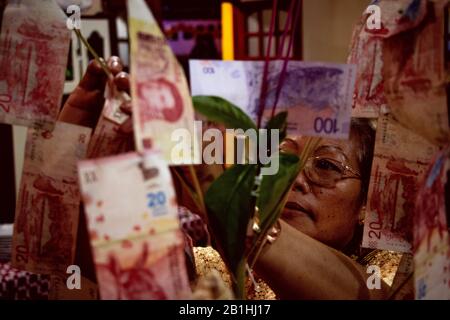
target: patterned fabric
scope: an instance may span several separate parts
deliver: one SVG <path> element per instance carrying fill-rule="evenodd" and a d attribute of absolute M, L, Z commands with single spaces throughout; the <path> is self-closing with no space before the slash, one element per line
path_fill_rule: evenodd
<path fill-rule="evenodd" d="M 231 280 L 225 265 L 217 251 L 210 247 L 205 248 L 199 247 L 195 247 L 194 250 L 197 275 L 200 277 L 204 277 L 212 270 L 217 270 L 221 275 L 226 283 L 231 287 Z M 364 261 L 357 261 L 364 266 L 372 265 L 376 265 L 380 267 L 382 280 L 387 284 L 391 286 L 399 264 L 402 254 L 390 251 L 374 250 L 370 254 L 366 255 Z M 256 276 L 254 277 L 259 287 L 259 290 L 255 290 L 253 283 L 248 278 L 247 285 L 248 300 L 267 300 L 276 299 L 276 295 L 268 285 L 261 279 Z M 356 257 L 351 257 L 355 260 L 356 260 Z M 411 291 L 411 288 L 406 288 L 410 291 Z"/>
<path fill-rule="evenodd" d="M 194 247 L 195 261 L 197 273 L 198 277 L 207 277 L 212 270 L 217 270 L 222 277 L 222 279 L 230 288 L 232 284 L 230 275 L 225 265 L 218 252 L 211 247 Z M 274 300 L 278 298 L 270 287 L 260 278 L 254 273 L 255 280 L 258 288 L 255 288 L 255 286 L 250 278 L 248 278 L 246 283 L 247 295 L 247 300 Z"/>
<path fill-rule="evenodd" d="M 194 246 L 207 246 L 209 242 L 209 234 L 206 225 L 200 216 L 190 211 L 184 207 L 178 207 L 178 213 L 183 231 L 191 238 Z"/>
<path fill-rule="evenodd" d="M 364 266 L 374 265 L 378 266 L 381 270 L 381 276 L 384 282 L 390 286 L 392 286 L 393 281 L 397 271 L 402 255 L 402 253 L 384 250 L 374 250 L 362 259 L 356 261 Z"/>
<path fill-rule="evenodd" d="M 26 271 L 22 271 L 14 268 L 8 263 L 0 263 L 0 299 L 7 300 L 47 300 L 48 298 L 50 282 L 50 275 L 40 275 L 31 273 Z"/>

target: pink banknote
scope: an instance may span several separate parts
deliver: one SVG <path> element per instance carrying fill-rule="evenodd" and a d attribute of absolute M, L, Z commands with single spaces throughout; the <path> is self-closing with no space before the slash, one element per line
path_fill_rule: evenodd
<path fill-rule="evenodd" d="M 416 299 L 450 299 L 450 251 L 449 222 L 450 188 L 449 184 L 450 170 L 450 147 L 447 147 L 438 153 L 434 159 L 421 186 L 417 197 L 414 215 L 414 263 L 415 271 L 414 276 L 416 292 Z"/>
<path fill-rule="evenodd" d="M 162 152 L 164 159 L 171 164 L 186 164 L 195 162 L 194 151 L 198 144 L 197 137 L 194 133 L 194 111 L 186 79 L 183 70 L 172 52 L 147 5 L 143 0 L 128 1 L 131 62 L 131 88 L 133 108 L 133 123 L 137 152 L 146 149 L 156 149 Z M 172 151 L 179 142 L 172 139 L 172 134 L 177 129 L 187 131 L 193 139 L 188 154 L 181 155 L 179 159 L 173 159 Z"/>
<path fill-rule="evenodd" d="M 105 104 L 101 115 L 92 136 L 88 149 L 87 158 L 96 158 L 119 154 L 131 151 L 134 149 L 134 142 L 133 135 L 122 132 L 119 129 L 121 125 L 131 117 L 120 110 L 120 106 L 124 103 L 130 100 L 130 98 L 126 93 L 117 91 L 115 87 L 107 86 L 105 97 Z"/>
<path fill-rule="evenodd" d="M 371 25 L 371 20 L 375 18 L 368 13 L 364 13 L 353 32 L 349 56 L 347 62 L 357 66 L 352 116 L 373 118 L 378 116 L 380 112 L 387 108 L 387 100 L 384 92 L 383 61 L 383 50 L 386 39 L 398 33 L 414 28 L 423 20 L 426 10 L 426 1 L 404 0 L 395 1 L 391 0 L 383 0 L 375 2 L 379 10 L 380 25 Z M 369 9 L 368 12 L 375 13 Z"/>
<path fill-rule="evenodd" d="M 426 15 L 418 27 L 386 39 L 383 49 L 383 75 L 385 82 L 385 92 L 390 110 L 395 117 L 405 126 L 425 137 L 433 143 L 441 145 L 445 144 L 450 136 L 447 97 L 447 76 L 445 64 L 445 50 L 444 35 L 447 31 L 444 21 L 444 7 L 448 1 L 432 1 L 427 7 Z"/>
<path fill-rule="evenodd" d="M 405 252 L 409 252 L 411 248 L 412 236 L 412 217 L 419 184 L 423 178 L 427 168 L 437 148 L 422 137 L 401 126 L 390 114 L 381 115 L 378 121 L 375 147 L 366 210 L 366 215 L 364 228 L 363 245 L 365 247 Z"/>
<path fill-rule="evenodd" d="M 82 161 L 79 165 L 79 177 L 87 218 L 91 244 L 93 251 L 101 299 L 176 299 L 188 297 L 190 293 L 183 253 L 184 243 L 180 231 L 175 194 L 168 166 L 158 153 L 146 153 L 143 157 L 135 152 L 112 157 Z"/>
<path fill-rule="evenodd" d="M 90 137 L 91 129 L 61 122 L 57 122 L 53 131 L 48 131 L 40 129 L 29 129 L 27 138 L 24 165 L 16 211 L 12 251 L 12 264 L 17 268 L 41 274 L 56 272 L 66 272 L 67 266 L 72 264 L 74 259 L 79 212 L 80 197 L 77 180 L 77 172 L 76 163 L 85 157 L 86 152 Z"/>
<path fill-rule="evenodd" d="M 63 92 L 67 59 L 70 41 L 70 31 L 66 26 L 66 17 L 54 0 L 23 0 L 21 1 L 10 1 L 5 10 L 3 18 L 0 39 L 0 122 L 28 126 L 40 125 L 47 129 L 52 129 L 60 108 Z"/>

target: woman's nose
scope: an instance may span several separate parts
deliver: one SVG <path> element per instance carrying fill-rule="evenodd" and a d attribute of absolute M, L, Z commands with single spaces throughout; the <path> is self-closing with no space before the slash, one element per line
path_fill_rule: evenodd
<path fill-rule="evenodd" d="M 295 181 L 293 186 L 293 190 L 297 192 L 301 192 L 305 194 L 311 192 L 311 188 L 307 178 L 306 177 L 303 171 L 297 177 Z"/>

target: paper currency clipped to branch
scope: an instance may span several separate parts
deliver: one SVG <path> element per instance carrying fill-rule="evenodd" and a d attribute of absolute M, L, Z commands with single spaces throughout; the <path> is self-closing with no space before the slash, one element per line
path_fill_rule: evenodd
<path fill-rule="evenodd" d="M 168 166 L 159 153 L 146 153 L 142 156 L 136 153 L 129 153 L 111 157 L 83 161 L 79 163 L 79 177 L 88 224 L 88 228 L 101 299 L 186 299 L 191 297 L 184 256 L 184 239 L 180 229 L 175 195 Z"/>
<path fill-rule="evenodd" d="M 66 15 L 53 0 L 23 0 L 21 1 L 9 1 L 3 15 L 0 42 L 0 122 L 31 127 L 38 126 L 48 130 L 53 128 L 59 112 L 63 92 L 67 59 L 71 37 L 66 25 Z"/>

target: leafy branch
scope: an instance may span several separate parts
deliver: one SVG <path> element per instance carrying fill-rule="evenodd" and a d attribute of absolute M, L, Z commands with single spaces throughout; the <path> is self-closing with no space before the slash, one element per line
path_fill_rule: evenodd
<path fill-rule="evenodd" d="M 260 176 L 262 164 L 246 164 L 234 165 L 223 173 L 219 178 L 215 180 L 205 194 L 205 202 L 209 223 L 219 251 L 232 276 L 234 292 L 238 299 L 245 299 L 246 295 L 245 289 L 246 267 L 252 268 L 260 252 L 268 232 L 279 218 L 287 200 L 287 196 L 297 176 L 303 168 L 307 159 L 317 146 L 319 139 L 315 138 L 309 138 L 301 154 L 297 155 L 281 153 L 277 150 L 268 150 L 272 153 L 270 161 L 279 161 L 279 171 L 273 175 Z M 222 98 L 206 96 L 194 96 L 193 101 L 195 110 L 205 116 L 208 120 L 225 125 L 228 129 L 252 129 L 257 130 L 257 126 L 241 109 Z M 269 130 L 280 129 L 280 140 L 284 139 L 286 135 L 287 119 L 287 112 L 281 112 L 270 119 L 265 128 Z M 247 228 L 252 221 L 256 224 L 258 231 L 253 239 L 249 248 L 245 247 L 247 235 Z"/>

